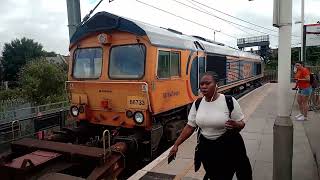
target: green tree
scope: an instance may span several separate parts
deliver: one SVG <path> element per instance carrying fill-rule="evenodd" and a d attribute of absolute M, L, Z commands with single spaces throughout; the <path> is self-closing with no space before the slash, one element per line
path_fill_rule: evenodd
<path fill-rule="evenodd" d="M 301 49 L 300 47 L 293 47 L 291 50 L 291 63 L 294 64 L 299 61 L 300 61 L 300 57 Z"/>
<path fill-rule="evenodd" d="M 4 80 L 9 81 L 15 81 L 19 78 L 18 77 L 17 75 L 20 70 L 20 68 L 26 64 L 26 63 L 32 59 L 38 58 L 44 55 L 44 53 L 43 48 L 41 44 L 33 41 L 32 39 L 28 39 L 24 37 L 24 38 L 20 39 L 16 39 L 14 40 L 9 43 L 5 43 L 3 53 L 2 52 L 3 60 L 2 60 L 4 71 Z"/>
<path fill-rule="evenodd" d="M 266 70 L 276 70 L 278 65 L 278 49 L 272 49 L 270 55 L 269 59 L 266 65 Z"/>
<path fill-rule="evenodd" d="M 306 64 L 313 66 L 315 66 L 320 65 L 320 47 L 318 46 L 319 47 L 315 46 L 311 46 L 313 47 L 306 47 Z"/>
<path fill-rule="evenodd" d="M 45 51 L 43 51 L 45 57 L 54 57 L 58 55 L 53 51 L 49 52 Z"/>
<path fill-rule="evenodd" d="M 305 61 L 306 65 L 313 66 L 319 66 L 320 64 L 320 47 L 306 47 L 306 54 Z M 267 63 L 266 68 L 268 70 L 276 70 L 278 66 L 278 49 L 273 49 L 270 57 L 270 61 Z M 291 63 L 293 64 L 299 61 L 300 61 L 301 48 L 299 47 L 292 47 L 291 52 Z"/>
<path fill-rule="evenodd" d="M 0 100 L 9 100 L 18 99 L 20 97 L 21 93 L 19 88 L 15 88 L 17 89 L 0 90 Z"/>
<path fill-rule="evenodd" d="M 0 84 L 4 79 L 4 73 L 3 75 L 4 71 L 2 63 L 2 59 L 0 56 Z"/>
<path fill-rule="evenodd" d="M 32 102 L 37 105 L 56 102 L 66 100 L 65 86 L 65 82 L 67 78 L 67 72 L 62 69 L 58 64 L 51 63 L 42 58 L 29 62 L 21 69 L 19 81 L 21 85 L 22 93 L 23 98 Z"/>

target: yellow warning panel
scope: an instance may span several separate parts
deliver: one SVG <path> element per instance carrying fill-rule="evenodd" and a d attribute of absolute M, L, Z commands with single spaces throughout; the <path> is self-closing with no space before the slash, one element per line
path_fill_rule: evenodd
<path fill-rule="evenodd" d="M 144 110 L 148 108 L 148 106 L 147 99 L 145 97 L 137 96 L 127 96 L 127 108 L 130 109 L 142 109 Z"/>

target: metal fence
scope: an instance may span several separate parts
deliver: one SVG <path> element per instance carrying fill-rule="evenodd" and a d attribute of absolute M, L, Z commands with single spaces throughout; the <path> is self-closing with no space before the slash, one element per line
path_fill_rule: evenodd
<path fill-rule="evenodd" d="M 270 82 L 273 83 L 277 82 L 278 78 L 278 74 L 277 70 L 267 70 L 269 71 L 264 71 L 264 78 L 263 76 L 262 80 L 264 83 Z"/>
<path fill-rule="evenodd" d="M 31 106 L 31 103 L 26 101 L 23 99 L 13 99 L 11 100 L 0 100 L 0 112 L 13 110 L 15 109 L 19 109 L 29 107 Z"/>
<path fill-rule="evenodd" d="M 62 109 L 63 110 L 69 107 L 69 105 L 68 101 L 62 101 L 64 102 L 60 102 L 43 105 L 31 107 L 32 106 L 22 108 L 5 111 L 0 112 L 0 122 L 10 121 L 22 119 L 37 117 L 37 116 L 42 115 L 50 114 L 50 113 L 58 111 Z"/>
<path fill-rule="evenodd" d="M 67 127 L 74 126 L 74 121 L 68 118 L 69 114 L 68 110 L 70 105 L 66 101 L 44 105 L 33 107 L 19 109 L 0 113 L 1 120 L 0 121 L 0 152 L 6 150 L 9 146 L 10 142 L 14 141 L 14 140 L 26 137 L 38 137 L 35 135 L 43 134 L 50 134 L 52 130 L 58 129 L 62 127 L 69 126 Z M 20 113 L 26 111 L 24 112 L 30 112 L 29 114 L 23 113 L 23 117 Z M 69 121 L 65 120 L 69 119 Z"/>

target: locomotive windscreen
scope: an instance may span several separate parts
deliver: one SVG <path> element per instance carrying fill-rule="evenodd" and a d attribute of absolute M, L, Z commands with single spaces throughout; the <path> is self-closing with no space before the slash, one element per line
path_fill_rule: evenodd
<path fill-rule="evenodd" d="M 217 73 L 219 77 L 219 85 L 223 85 L 226 84 L 226 56 L 218 55 L 209 55 L 207 56 L 206 71 L 213 71 Z"/>

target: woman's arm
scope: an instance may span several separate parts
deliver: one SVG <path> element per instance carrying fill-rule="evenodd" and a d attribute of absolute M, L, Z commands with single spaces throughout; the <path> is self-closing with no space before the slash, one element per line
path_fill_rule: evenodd
<path fill-rule="evenodd" d="M 225 126 L 228 129 L 236 129 L 240 131 L 245 127 L 245 123 L 246 123 L 244 115 L 242 112 L 241 108 L 237 100 L 233 98 L 232 98 L 234 106 L 234 108 L 231 114 L 230 120 L 226 121 Z"/>
<path fill-rule="evenodd" d="M 181 144 L 192 135 L 195 129 L 195 127 L 193 127 L 187 124 L 184 128 L 180 135 L 175 142 L 175 143 L 169 154 L 169 156 L 174 155 L 175 157 L 178 150 L 178 146 Z"/>
<path fill-rule="evenodd" d="M 179 146 L 181 144 L 192 135 L 195 129 L 195 128 L 187 124 L 186 125 L 183 130 L 182 132 L 176 141 L 174 145 Z"/>
<path fill-rule="evenodd" d="M 300 78 L 296 80 L 298 81 L 310 81 L 310 76 L 308 74 L 305 78 Z"/>

